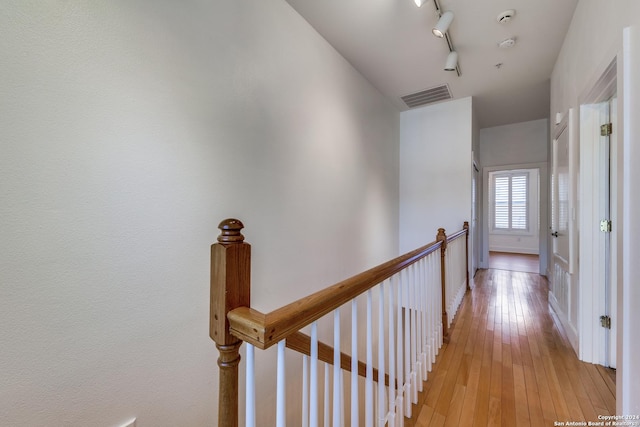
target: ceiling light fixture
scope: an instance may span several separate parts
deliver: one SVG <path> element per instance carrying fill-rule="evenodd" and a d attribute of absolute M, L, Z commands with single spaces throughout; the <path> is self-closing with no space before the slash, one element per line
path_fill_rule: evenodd
<path fill-rule="evenodd" d="M 458 55 L 456 51 L 452 51 L 448 54 L 444 70 L 447 71 L 456 71 L 458 56 Z"/>
<path fill-rule="evenodd" d="M 461 77 L 461 71 L 458 62 L 458 54 L 452 42 L 450 34 L 448 33 L 448 29 L 452 22 L 455 14 L 451 11 L 442 12 L 438 0 L 433 0 L 436 12 L 439 19 L 436 25 L 433 29 L 433 34 L 439 38 L 442 38 L 446 41 L 449 52 L 445 66 L 445 71 L 456 71 L 457 76 Z"/>
<path fill-rule="evenodd" d="M 448 29 L 452 22 L 454 17 L 454 13 L 450 11 L 446 11 L 441 16 L 438 22 L 432 31 L 436 37 L 443 38 Z"/>
<path fill-rule="evenodd" d="M 421 7 L 426 1 L 427 0 L 414 0 L 415 3 L 417 7 Z"/>

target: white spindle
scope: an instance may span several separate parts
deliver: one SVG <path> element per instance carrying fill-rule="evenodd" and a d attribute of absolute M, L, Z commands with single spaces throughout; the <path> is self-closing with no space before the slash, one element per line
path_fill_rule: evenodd
<path fill-rule="evenodd" d="M 341 370 L 340 355 L 341 351 L 340 346 L 341 337 L 340 318 L 340 310 L 336 309 L 334 312 L 334 343 L 333 382 L 333 427 L 341 427 L 340 417 L 342 396 L 341 390 L 341 384 L 340 380 L 341 376 Z"/>
<path fill-rule="evenodd" d="M 311 355 L 310 360 L 310 427 L 318 427 L 318 419 L 319 414 L 318 407 L 319 403 L 318 388 L 318 347 L 317 326 L 317 322 L 313 322 L 311 326 L 311 336 L 310 351 Z"/>
<path fill-rule="evenodd" d="M 442 289 L 441 282 L 437 281 L 435 288 L 436 289 L 437 319 L 438 344 L 436 354 L 438 354 L 439 350 L 443 343 L 443 333 L 442 314 L 443 316 L 442 307 Z M 437 266 L 437 278 L 441 280 L 442 274 L 442 265 L 440 262 L 436 262 Z"/>
<path fill-rule="evenodd" d="M 397 301 L 397 336 L 396 355 L 398 384 L 398 402 L 397 406 L 398 410 L 398 416 L 401 420 L 403 418 L 404 410 L 403 401 L 404 403 L 404 382 L 403 359 L 403 316 L 402 318 L 403 304 L 402 275 L 398 272 L 396 284 L 398 296 Z"/>
<path fill-rule="evenodd" d="M 424 369 L 422 361 L 422 304 L 420 294 L 420 287 L 421 289 L 419 267 L 418 263 L 413 264 L 414 286 L 415 300 L 414 300 L 416 323 L 416 370 L 415 370 L 417 379 L 416 383 L 418 391 L 422 392 L 423 388 L 422 373 Z"/>
<path fill-rule="evenodd" d="M 419 368 L 418 364 L 417 349 L 417 327 L 416 292 L 415 294 L 416 283 L 413 271 L 413 265 L 408 268 L 410 275 L 410 279 L 411 311 L 411 353 L 411 364 L 412 402 L 417 404 L 417 395 L 418 389 L 417 372 Z"/>
<path fill-rule="evenodd" d="M 286 427 L 286 387 L 285 364 L 285 347 L 286 341 L 283 340 L 278 343 L 277 358 L 277 388 L 276 392 L 277 396 L 276 403 L 276 423 L 277 427 Z"/>
<path fill-rule="evenodd" d="M 352 333 L 351 340 L 352 338 L 351 363 L 351 426 L 359 426 L 359 402 L 358 393 L 359 389 L 358 384 L 358 340 L 357 303 L 356 299 L 352 299 Z"/>
<path fill-rule="evenodd" d="M 405 387 L 404 391 L 405 413 L 407 417 L 411 417 L 411 393 L 410 395 L 412 381 L 411 370 L 411 333 L 410 310 L 410 291 L 409 281 L 406 274 L 404 274 L 404 287 L 403 291 L 406 295 L 406 303 L 404 309 L 405 316 L 404 317 L 404 353 L 405 359 L 404 363 L 405 375 Z"/>
<path fill-rule="evenodd" d="M 426 259 L 423 258 L 418 264 L 419 274 L 420 278 L 419 287 L 421 314 L 421 338 L 422 360 L 422 381 L 427 381 L 427 371 L 430 369 L 427 361 L 428 355 L 428 339 L 427 316 L 427 304 L 426 300 L 427 298 L 426 289 L 427 285 L 426 280 Z"/>
<path fill-rule="evenodd" d="M 331 421 L 330 414 L 330 375 L 329 370 L 330 372 L 329 364 L 324 363 L 324 392 L 323 411 L 324 427 L 330 427 L 330 419 Z"/>
<path fill-rule="evenodd" d="M 307 355 L 303 355 L 303 367 L 302 390 L 302 427 L 309 427 L 309 358 Z"/>
<path fill-rule="evenodd" d="M 438 270 L 439 270 L 437 261 L 439 253 L 435 252 L 431 259 L 431 267 L 432 275 L 431 277 L 432 283 L 430 295 L 431 295 L 432 325 L 432 363 L 435 363 L 435 357 L 438 351 L 438 338 L 439 334 L 438 327 L 438 307 L 440 303 L 437 296 L 437 288 L 439 285 L 438 281 L 439 275 Z"/>
<path fill-rule="evenodd" d="M 428 268 L 428 284 L 427 288 L 428 318 L 429 339 L 428 343 L 429 347 L 429 369 L 430 371 L 435 360 L 435 338 L 437 335 L 435 321 L 434 286 L 436 285 L 434 267 L 434 253 L 432 253 L 427 260 Z"/>
<path fill-rule="evenodd" d="M 367 317 L 366 338 L 366 366 L 365 395 L 365 427 L 373 427 L 373 360 L 372 317 L 372 291 L 368 289 L 367 296 L 367 311 L 366 313 Z"/>
<path fill-rule="evenodd" d="M 385 377 L 386 373 L 385 364 L 385 339 L 384 316 L 385 292 L 384 293 L 385 281 L 379 285 L 378 323 L 378 413 L 379 425 L 384 425 L 384 420 L 386 417 L 385 392 Z"/>
<path fill-rule="evenodd" d="M 394 285 L 398 286 L 394 276 L 389 282 L 389 299 L 388 306 L 389 310 L 388 315 L 388 331 L 389 337 L 388 341 L 389 361 L 389 399 L 390 425 L 395 427 L 395 415 L 396 411 L 395 407 L 396 401 L 396 361 L 395 356 L 396 350 L 394 310 L 395 310 L 394 291 L 395 293 Z"/>
<path fill-rule="evenodd" d="M 255 427 L 256 423 L 255 414 L 255 408 L 256 404 L 255 399 L 255 349 L 253 345 L 247 343 L 246 354 L 247 361 L 246 362 L 246 407 L 245 409 L 246 427 Z"/>
<path fill-rule="evenodd" d="M 344 425 L 345 415 L 345 406 L 344 402 L 345 400 L 343 397 L 340 401 L 340 422 L 339 426 L 341 427 Z M 344 376 L 340 375 L 340 388 L 343 392 L 344 390 L 344 380 L 343 382 Z M 344 392 L 343 395 L 344 397 Z"/>

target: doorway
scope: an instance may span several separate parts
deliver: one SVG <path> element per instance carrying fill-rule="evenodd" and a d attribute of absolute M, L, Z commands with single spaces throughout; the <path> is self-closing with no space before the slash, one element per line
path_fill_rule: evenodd
<path fill-rule="evenodd" d="M 548 180 L 547 163 L 529 163 L 487 167 L 483 167 L 482 228 L 483 238 L 481 251 L 482 268 L 490 268 L 490 251 L 497 252 L 521 253 L 539 256 L 539 260 L 537 274 L 547 275 L 547 235 L 548 219 L 546 213 L 548 209 L 547 198 Z M 518 206 L 514 206 L 510 215 L 504 212 L 504 202 L 509 200 L 508 196 L 502 198 L 502 205 L 496 215 L 496 207 L 495 180 L 496 176 L 500 180 L 498 184 L 508 191 L 510 184 L 512 201 L 514 190 L 518 190 L 518 185 L 526 185 L 535 192 L 528 195 L 528 202 L 533 211 L 527 211 L 526 225 L 522 223 L 522 218 L 518 219 L 518 209 L 522 209 L 522 203 Z M 524 183 L 521 176 L 525 170 L 528 175 L 528 182 Z M 531 243 L 531 238 L 535 238 L 537 243 Z M 510 233 L 504 227 L 512 229 Z"/>
<path fill-rule="evenodd" d="M 540 191 L 539 169 L 535 168 L 520 168 L 516 169 L 489 171 L 489 268 L 523 272 L 538 273 L 540 269 L 539 257 Z"/>

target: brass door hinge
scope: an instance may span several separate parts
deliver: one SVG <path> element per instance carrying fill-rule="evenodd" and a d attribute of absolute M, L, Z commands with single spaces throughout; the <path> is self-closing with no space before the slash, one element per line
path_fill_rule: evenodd
<path fill-rule="evenodd" d="M 600 318 L 601 326 L 608 329 L 611 329 L 611 318 L 607 315 L 601 315 Z"/>
<path fill-rule="evenodd" d="M 612 123 L 609 123 L 601 125 L 600 129 L 601 131 L 601 136 L 608 136 L 612 134 Z"/>

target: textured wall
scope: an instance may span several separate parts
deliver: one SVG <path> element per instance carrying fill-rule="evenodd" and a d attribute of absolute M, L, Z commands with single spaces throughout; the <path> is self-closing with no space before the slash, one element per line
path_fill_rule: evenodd
<path fill-rule="evenodd" d="M 139 426 L 212 426 L 217 415 L 217 351 L 208 336 L 209 246 L 218 234 L 217 223 L 227 216 L 244 220 L 247 239 L 253 246 L 253 303 L 266 311 L 397 255 L 399 114 L 283 0 L 212 1 L 34 1 L 8 0 L 0 9 L 0 99 L 0 285 L 0 426 L 113 426 L 137 416 Z"/>

